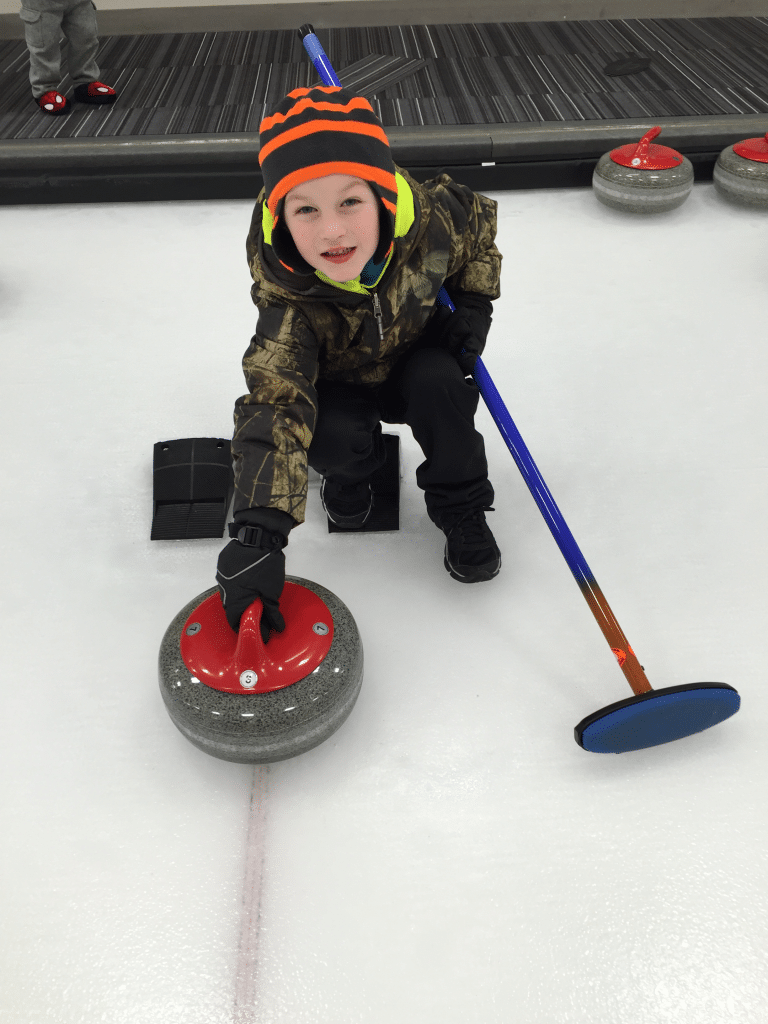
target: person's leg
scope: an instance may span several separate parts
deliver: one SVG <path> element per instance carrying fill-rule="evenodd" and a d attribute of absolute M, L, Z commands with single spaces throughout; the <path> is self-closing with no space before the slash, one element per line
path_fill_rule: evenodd
<path fill-rule="evenodd" d="M 100 81 L 100 70 L 95 58 L 99 44 L 95 7 L 92 0 L 75 0 L 65 15 L 63 28 L 69 42 L 68 57 L 69 72 L 73 82 L 75 99 L 81 102 L 98 105 L 114 103 L 117 94 L 114 89 Z"/>
<path fill-rule="evenodd" d="M 384 450 L 381 434 L 380 418 L 374 393 L 369 389 L 341 383 L 319 380 L 316 386 L 318 398 L 318 418 L 308 454 L 309 465 L 322 475 L 350 483 L 367 479 L 384 463 Z"/>
<path fill-rule="evenodd" d="M 372 502 L 369 480 L 373 473 L 383 465 L 385 458 L 380 419 L 374 394 L 370 389 L 332 382 L 317 381 L 318 419 L 308 454 L 308 464 L 322 476 L 321 496 L 326 513 L 339 526 L 352 529 L 362 526 L 370 513 Z"/>
<path fill-rule="evenodd" d="M 471 508 L 486 508 L 492 503 L 494 492 L 489 480 L 483 437 L 475 428 L 474 419 L 479 399 L 479 390 L 472 380 L 465 379 L 455 359 L 446 350 L 438 348 L 418 348 L 401 363 L 385 387 L 390 394 L 394 389 L 402 405 L 396 412 L 399 421 L 409 425 L 425 456 L 416 473 L 417 484 L 424 491 L 427 510 L 434 522 L 443 514 Z M 388 394 L 384 406 L 397 403 Z"/>
<path fill-rule="evenodd" d="M 408 423 L 426 458 L 416 471 L 417 484 L 424 492 L 429 517 L 446 533 L 445 566 L 453 577 L 463 582 L 474 582 L 490 579 L 498 573 L 501 560 L 498 548 L 483 515 L 490 510 L 495 493 L 489 480 L 483 437 L 475 428 L 474 419 L 480 395 L 476 383 L 465 378 L 454 357 L 444 349 L 421 347 L 415 349 L 397 367 L 392 377 L 382 389 L 381 400 L 384 420 Z"/>
<path fill-rule="evenodd" d="M 30 67 L 29 78 L 33 96 L 36 102 L 47 93 L 57 90 L 61 77 L 61 33 L 62 11 L 38 11 L 21 6 L 20 17 L 24 25 L 25 37 L 30 59 Z"/>

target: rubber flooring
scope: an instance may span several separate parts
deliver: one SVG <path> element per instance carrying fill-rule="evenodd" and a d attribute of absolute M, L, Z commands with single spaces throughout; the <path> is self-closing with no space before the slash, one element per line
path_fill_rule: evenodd
<path fill-rule="evenodd" d="M 317 33 L 342 83 L 368 96 L 385 126 L 519 124 L 678 117 L 691 119 L 768 113 L 768 17 L 745 18 L 655 19 L 317 29 Z M 119 91 L 119 100 L 113 107 L 96 109 L 75 105 L 72 114 L 56 119 L 43 116 L 31 102 L 25 42 L 15 39 L 0 43 L 0 140 L 129 137 L 257 132 L 262 116 L 290 89 L 315 83 L 318 78 L 294 26 L 280 31 L 108 36 L 101 39 L 97 58 L 103 79 Z M 607 64 L 630 53 L 650 57 L 649 70 L 619 78 L 605 74 Z M 68 92 L 71 85 L 66 78 L 61 87 Z"/>

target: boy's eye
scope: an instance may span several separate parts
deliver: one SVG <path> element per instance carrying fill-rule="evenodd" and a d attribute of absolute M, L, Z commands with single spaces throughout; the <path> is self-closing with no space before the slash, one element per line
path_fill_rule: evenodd
<path fill-rule="evenodd" d="M 301 215 L 309 212 L 313 212 L 315 208 L 309 205 L 305 205 L 294 210 L 294 215 Z M 349 197 L 342 203 L 342 207 L 348 203 L 357 204 L 362 201 L 355 197 Z"/>

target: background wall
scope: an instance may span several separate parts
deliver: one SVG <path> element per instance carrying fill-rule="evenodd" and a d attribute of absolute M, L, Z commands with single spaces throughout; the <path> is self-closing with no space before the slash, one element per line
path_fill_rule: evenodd
<path fill-rule="evenodd" d="M 348 25 L 425 24 L 552 20 L 573 20 L 680 17 L 768 16 L 768 0 L 478 0 L 422 0 L 417 5 L 411 0 L 319 0 L 283 0 L 279 4 L 264 0 L 244 0 L 212 5 L 209 0 L 167 0 L 151 3 L 146 0 L 97 0 L 100 34 L 145 34 L 169 32 L 231 31 L 283 28 L 309 22 L 316 28 Z M 20 0 L 0 0 L 0 38 L 24 38 L 19 16 Z"/>

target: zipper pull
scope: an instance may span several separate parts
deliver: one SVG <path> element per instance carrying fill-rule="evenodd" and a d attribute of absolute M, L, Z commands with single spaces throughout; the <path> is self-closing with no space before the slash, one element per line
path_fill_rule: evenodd
<path fill-rule="evenodd" d="M 373 299 L 374 313 L 377 321 L 380 340 L 383 340 L 384 336 L 383 331 L 383 318 L 380 304 L 377 292 L 373 292 Z"/>

